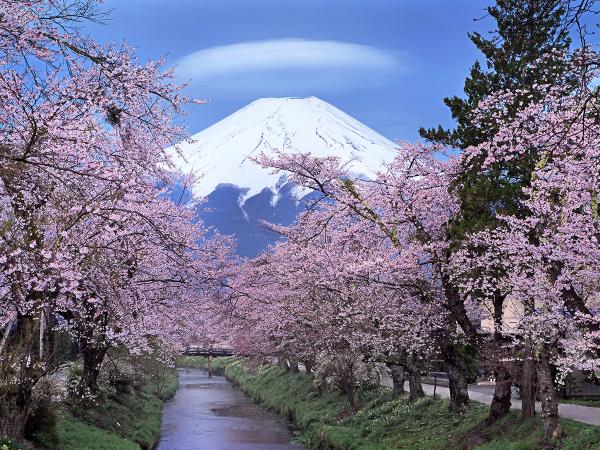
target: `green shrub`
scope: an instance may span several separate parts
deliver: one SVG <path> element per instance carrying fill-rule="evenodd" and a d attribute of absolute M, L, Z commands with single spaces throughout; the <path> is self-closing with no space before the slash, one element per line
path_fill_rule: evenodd
<path fill-rule="evenodd" d="M 74 406 L 70 409 L 77 420 L 135 442 L 142 448 L 153 448 L 158 439 L 161 425 L 163 400 L 159 397 L 156 384 L 149 382 L 134 388 L 121 391 L 117 390 L 112 394 L 102 399 L 92 406 L 83 408 Z M 178 382 L 176 372 L 171 368 L 165 375 L 166 380 L 163 384 L 161 395 L 165 398 L 165 392 L 174 393 Z"/>
<path fill-rule="evenodd" d="M 24 447 L 12 439 L 9 438 L 4 436 L 0 436 L 0 450 L 24 450 Z"/>
<path fill-rule="evenodd" d="M 163 401 L 174 396 L 178 385 L 177 372 L 172 368 L 168 368 L 158 361 L 139 356 L 132 357 L 121 353 L 113 353 L 108 363 L 104 366 L 99 379 L 99 391 L 91 400 L 78 398 L 76 389 L 70 389 L 71 395 L 65 403 L 58 426 L 58 446 L 43 442 L 40 448 L 53 449 L 57 448 L 64 449 L 146 449 L 154 448 L 158 440 L 161 426 Z M 69 386 L 75 386 L 81 375 L 81 365 L 73 364 L 68 370 Z"/>
<path fill-rule="evenodd" d="M 56 411 L 56 406 L 53 402 L 52 397 L 54 391 L 51 383 L 40 382 L 36 388 L 33 396 L 29 414 L 25 423 L 24 436 L 25 438 L 34 442 L 43 447 L 52 448 L 57 447 L 59 438 L 58 439 L 57 428 L 59 418 Z"/>

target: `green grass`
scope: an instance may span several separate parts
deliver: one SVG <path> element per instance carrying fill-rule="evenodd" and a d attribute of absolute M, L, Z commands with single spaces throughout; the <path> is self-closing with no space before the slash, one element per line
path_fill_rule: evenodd
<path fill-rule="evenodd" d="M 158 440 L 161 425 L 163 400 L 170 398 L 174 395 L 178 384 L 177 373 L 173 370 L 169 370 L 166 376 L 165 383 L 160 393 L 158 393 L 156 383 L 149 383 L 112 396 L 101 402 L 93 408 L 79 409 L 74 411 L 77 418 L 81 421 L 129 440 L 137 443 L 142 448 L 153 448 Z"/>
<path fill-rule="evenodd" d="M 577 405 L 591 407 L 600 408 L 600 399 L 597 397 L 580 397 L 582 398 L 560 399 L 560 403 L 576 404 Z"/>
<path fill-rule="evenodd" d="M 61 414 L 61 419 L 59 423 L 58 432 L 61 450 L 140 450 L 139 444 L 130 440 L 125 439 L 118 435 L 89 424 L 85 423 L 64 411 Z"/>
<path fill-rule="evenodd" d="M 354 410 L 350 409 L 343 395 L 335 391 L 327 392 L 318 398 L 313 387 L 311 376 L 304 373 L 291 373 L 272 365 L 252 367 L 244 359 L 230 358 L 218 358 L 213 361 L 215 372 L 223 370 L 226 376 L 239 386 L 249 397 L 295 422 L 301 430 L 296 439 L 298 443 L 314 448 L 344 450 L 356 449 L 369 450 L 397 449 L 428 450 L 465 448 L 487 450 L 532 450 L 540 448 L 541 436 L 541 424 L 537 422 L 525 424 L 521 423 L 517 413 L 513 412 L 490 428 L 482 426 L 489 410 L 487 406 L 473 402 L 463 415 L 452 414 L 448 409 L 448 400 L 435 399 L 429 396 L 411 404 L 406 397 L 394 398 L 386 387 L 358 393 L 362 407 Z M 560 426 L 564 434 L 558 447 L 565 450 L 600 449 L 600 428 L 561 419 Z M 203 358 L 190 358 L 177 362 L 188 367 L 206 367 Z"/>
<path fill-rule="evenodd" d="M 504 421 L 501 434 L 493 438 L 490 442 L 476 447 L 479 450 L 530 450 L 540 448 L 540 442 L 542 438 L 542 429 L 541 420 L 539 419 L 534 422 L 524 423 L 519 420 L 517 413 L 512 412 Z M 591 426 L 567 419 L 560 419 L 560 428 L 564 436 L 557 443 L 556 448 L 563 450 L 571 450 L 600 449 L 600 427 Z"/>
<path fill-rule="evenodd" d="M 304 431 L 298 438 L 299 442 L 315 448 L 360 449 L 387 449 L 391 448 L 418 449 L 444 449 L 451 440 L 458 437 L 478 423 L 485 414 L 485 406 L 472 406 L 464 416 L 455 416 L 449 412 L 447 402 L 431 398 L 425 398 L 411 404 L 406 397 L 392 398 L 390 389 L 382 388 L 358 393 L 363 407 L 357 411 L 351 411 L 343 395 L 333 390 L 319 397 L 315 394 L 310 376 L 302 373 L 290 374 L 278 367 L 272 366 L 259 367 L 255 372 L 248 370 L 241 361 L 234 361 L 227 367 L 226 374 L 238 383 L 249 396 L 290 418 Z"/>
<path fill-rule="evenodd" d="M 146 377 L 145 381 L 128 386 L 100 399 L 97 404 L 91 407 L 85 407 L 67 403 L 61 410 L 57 428 L 58 440 L 58 447 L 43 435 L 38 437 L 40 448 L 72 450 L 106 450 L 153 449 L 157 443 L 161 427 L 163 401 L 173 397 L 178 387 L 178 378 L 175 369 L 165 369 L 164 378 L 156 376 Z M 147 370 L 146 376 L 158 368 L 162 374 L 162 369 L 157 362 L 148 361 L 145 366 Z"/>

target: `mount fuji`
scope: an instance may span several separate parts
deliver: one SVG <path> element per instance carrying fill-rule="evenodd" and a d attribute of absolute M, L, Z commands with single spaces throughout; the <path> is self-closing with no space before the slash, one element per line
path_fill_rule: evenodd
<path fill-rule="evenodd" d="M 297 214 L 303 209 L 303 200 L 311 194 L 286 181 L 286 175 L 273 174 L 251 160 L 262 153 L 271 154 L 276 150 L 287 152 L 309 152 L 316 156 L 336 156 L 348 164 L 351 172 L 371 178 L 383 164 L 393 159 L 397 145 L 332 105 L 315 97 L 302 98 L 261 98 L 197 134 L 178 146 L 183 156 L 176 156 L 174 161 L 183 174 L 194 173 L 198 180 L 191 188 L 194 197 L 206 197 L 201 216 L 205 223 L 222 233 L 235 235 L 238 245 L 238 253 L 244 256 L 254 256 L 276 240 L 276 236 L 262 226 L 261 220 L 286 225 L 292 223 Z"/>

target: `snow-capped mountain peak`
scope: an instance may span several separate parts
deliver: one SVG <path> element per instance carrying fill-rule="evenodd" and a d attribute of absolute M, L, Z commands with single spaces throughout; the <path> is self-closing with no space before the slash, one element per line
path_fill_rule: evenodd
<path fill-rule="evenodd" d="M 176 163 L 184 173 L 193 173 L 200 177 L 193 190 L 195 196 L 207 196 L 220 185 L 233 184 L 244 191 L 240 203 L 268 188 L 274 193 L 275 200 L 282 184 L 281 175 L 271 174 L 269 170 L 261 168 L 250 159 L 263 153 L 271 154 L 275 149 L 286 152 L 310 152 L 316 156 L 336 156 L 345 162 L 350 161 L 351 170 L 357 174 L 372 176 L 383 163 L 392 159 L 395 154 L 395 144 L 327 102 L 315 97 L 302 98 L 260 98 L 192 137 L 192 143 L 182 143 L 180 147 L 186 159 L 177 158 Z"/>

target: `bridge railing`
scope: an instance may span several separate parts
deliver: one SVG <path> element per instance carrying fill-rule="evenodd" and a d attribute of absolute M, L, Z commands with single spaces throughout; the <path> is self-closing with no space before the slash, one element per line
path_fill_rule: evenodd
<path fill-rule="evenodd" d="M 184 355 L 189 356 L 232 356 L 236 353 L 233 349 L 227 348 L 206 348 L 198 346 L 189 346 L 184 353 Z"/>

